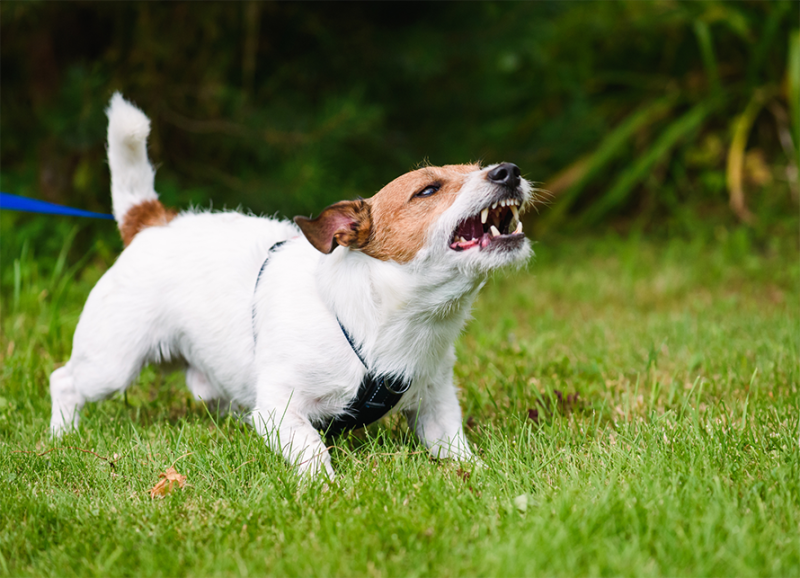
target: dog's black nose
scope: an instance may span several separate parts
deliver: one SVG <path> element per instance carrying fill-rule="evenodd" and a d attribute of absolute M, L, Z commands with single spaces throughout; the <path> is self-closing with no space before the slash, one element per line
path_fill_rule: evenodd
<path fill-rule="evenodd" d="M 518 187 L 520 180 L 520 170 L 514 163 L 501 163 L 487 174 L 488 180 L 494 183 L 514 188 Z"/>

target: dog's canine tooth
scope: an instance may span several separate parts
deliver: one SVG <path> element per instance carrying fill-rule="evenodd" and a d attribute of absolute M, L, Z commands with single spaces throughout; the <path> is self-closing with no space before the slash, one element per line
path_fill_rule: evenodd
<path fill-rule="evenodd" d="M 519 213 L 516 204 L 511 204 L 510 207 L 512 214 L 515 219 L 519 220 Z"/>
<path fill-rule="evenodd" d="M 490 233 L 492 237 L 496 237 L 500 236 L 500 233 L 498 229 L 493 225 L 490 228 Z"/>
<path fill-rule="evenodd" d="M 521 221 L 519 221 L 516 228 L 514 232 L 514 234 L 518 234 L 523 232 L 523 226 Z"/>
<path fill-rule="evenodd" d="M 489 211 L 489 207 L 485 208 L 481 211 L 481 221 L 484 225 L 487 221 Z"/>

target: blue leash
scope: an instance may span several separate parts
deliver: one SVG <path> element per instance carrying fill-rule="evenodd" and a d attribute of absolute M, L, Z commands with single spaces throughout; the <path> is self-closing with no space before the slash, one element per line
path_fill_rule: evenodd
<path fill-rule="evenodd" d="M 64 215 L 69 216 L 85 217 L 114 220 L 113 215 L 81 210 L 52 203 L 11 194 L 5 193 L 0 193 L 0 209 L 5 210 L 12 210 L 35 213 Z"/>

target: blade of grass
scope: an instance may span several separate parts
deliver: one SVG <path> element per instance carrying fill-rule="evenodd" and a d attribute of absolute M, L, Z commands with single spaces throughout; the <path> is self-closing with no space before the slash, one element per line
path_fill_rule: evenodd
<path fill-rule="evenodd" d="M 19 259 L 15 259 L 13 264 L 14 270 L 14 288 L 12 310 L 17 310 L 19 305 L 21 290 L 21 267 Z"/>
<path fill-rule="evenodd" d="M 52 274 L 50 282 L 51 290 L 54 285 L 63 271 L 70 248 L 79 229 L 79 225 L 74 225 L 65 238 Z"/>
<path fill-rule="evenodd" d="M 661 134 L 654 144 L 627 169 L 620 176 L 612 185 L 606 194 L 591 206 L 580 220 L 585 223 L 595 222 L 606 215 L 610 211 L 625 201 L 636 185 L 647 176 L 654 165 L 665 157 L 681 139 L 688 135 L 699 127 L 710 113 L 719 107 L 724 101 L 720 98 L 707 98 L 696 105 L 680 118 L 670 124 Z"/>

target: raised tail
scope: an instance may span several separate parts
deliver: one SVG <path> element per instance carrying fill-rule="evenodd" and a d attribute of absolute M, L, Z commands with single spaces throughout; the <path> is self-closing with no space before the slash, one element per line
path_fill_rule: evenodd
<path fill-rule="evenodd" d="M 147 157 L 146 143 L 150 130 L 150 121 L 142 111 L 124 99 L 120 93 L 114 93 L 106 112 L 109 120 L 108 129 L 108 158 L 111 174 L 111 186 L 113 213 L 119 227 L 125 246 L 129 244 L 138 232 L 147 227 L 165 225 L 175 216 L 175 212 L 166 210 L 159 200 L 154 188 L 154 171 Z"/>

